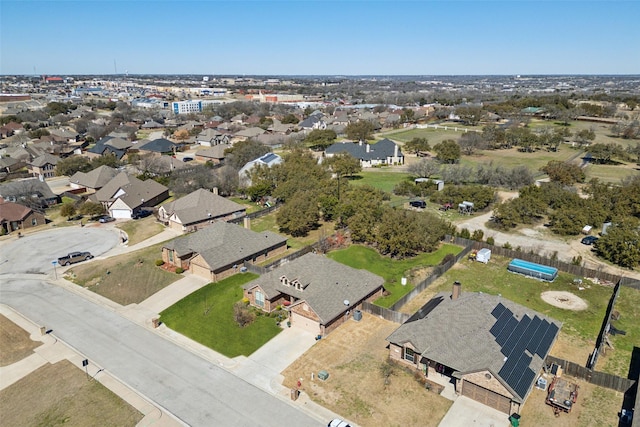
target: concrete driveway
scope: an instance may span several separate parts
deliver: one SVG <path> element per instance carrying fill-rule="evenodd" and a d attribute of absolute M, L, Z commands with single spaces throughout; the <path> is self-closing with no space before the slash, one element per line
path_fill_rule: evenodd
<path fill-rule="evenodd" d="M 506 427 L 510 426 L 509 415 L 480 403 L 465 396 L 458 396 L 445 416 L 440 423 L 438 427 L 466 427 L 470 426 L 479 427 Z"/>
<path fill-rule="evenodd" d="M 46 274 L 53 273 L 53 261 L 62 256 L 74 251 L 89 251 L 96 257 L 100 256 L 119 244 L 119 233 L 111 228 L 70 226 L 53 229 L 31 234 L 26 234 L 23 238 L 4 241 L 0 244 L 0 274 Z M 58 267 L 58 272 L 62 271 Z"/>

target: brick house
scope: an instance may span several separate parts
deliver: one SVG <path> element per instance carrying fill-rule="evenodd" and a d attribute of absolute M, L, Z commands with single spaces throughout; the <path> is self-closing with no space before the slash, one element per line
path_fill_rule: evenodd
<path fill-rule="evenodd" d="M 31 175 L 36 177 L 51 178 L 55 177 L 55 168 L 57 164 L 60 159 L 59 157 L 48 153 L 46 153 L 32 160 L 28 165 L 28 169 Z"/>
<path fill-rule="evenodd" d="M 437 374 L 449 376 L 455 383 L 456 392 L 508 414 L 518 413 L 532 389 L 561 327 L 560 322 L 498 296 L 479 293 L 461 293 L 460 284 L 456 282 L 451 293 L 444 292 L 438 294 L 388 337 L 390 359 L 421 373 L 426 377 Z"/>
<path fill-rule="evenodd" d="M 10 202 L 0 198 L 0 234 L 10 233 L 14 231 L 18 231 L 23 230 L 40 225 L 46 224 L 45 215 L 30 208 L 16 203 Z"/>
<path fill-rule="evenodd" d="M 384 279 L 365 270 L 358 270 L 317 254 L 310 253 L 285 264 L 244 285 L 244 296 L 249 300 L 250 304 L 267 312 L 272 312 L 280 306 L 288 307 L 291 324 L 319 335 L 328 334 L 348 319 L 352 310 L 359 309 L 364 301 L 371 302 L 382 295 Z"/>
<path fill-rule="evenodd" d="M 215 282 L 238 272 L 244 263 L 258 263 L 284 252 L 287 248 L 286 238 L 269 231 L 258 233 L 234 224 L 223 222 L 216 222 L 204 229 L 170 241 L 165 243 L 162 248 L 162 257 L 163 261 L 174 266 L 189 270 L 194 274 Z"/>

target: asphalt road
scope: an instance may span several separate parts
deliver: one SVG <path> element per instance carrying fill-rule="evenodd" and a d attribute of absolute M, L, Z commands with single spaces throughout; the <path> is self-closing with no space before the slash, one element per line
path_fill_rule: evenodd
<path fill-rule="evenodd" d="M 149 398 L 189 425 L 196 426 L 319 426 L 323 424 L 288 403 L 261 390 L 225 370 L 206 361 L 173 343 L 103 307 L 88 301 L 79 296 L 64 289 L 30 277 L 4 274 L 0 283 L 0 300 L 40 325 L 52 330 L 52 334 L 68 344 L 126 384 Z"/>
<path fill-rule="evenodd" d="M 119 244 L 119 234 L 111 228 L 105 228 L 74 225 L 75 226 L 57 228 L 33 234 L 26 234 L 21 238 L 3 243 L 0 247 L 0 274 L 20 274 L 49 273 L 53 272 L 53 261 L 62 256 L 74 251 L 90 251 L 96 258 Z"/>

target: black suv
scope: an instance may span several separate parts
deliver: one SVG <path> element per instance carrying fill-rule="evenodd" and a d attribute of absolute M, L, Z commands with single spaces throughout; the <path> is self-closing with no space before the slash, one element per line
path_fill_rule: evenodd
<path fill-rule="evenodd" d="M 426 202 L 422 200 L 414 200 L 416 201 L 411 201 L 409 202 L 410 206 L 417 208 L 421 208 L 422 209 L 426 208 Z"/>
<path fill-rule="evenodd" d="M 591 245 L 598 241 L 599 238 L 594 236 L 585 236 L 581 241 L 581 243 L 587 245 Z"/>

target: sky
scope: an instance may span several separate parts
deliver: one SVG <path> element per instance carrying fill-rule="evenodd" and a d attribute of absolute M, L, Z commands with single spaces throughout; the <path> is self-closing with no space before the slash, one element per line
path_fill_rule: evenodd
<path fill-rule="evenodd" d="M 565 74 L 640 74 L 640 0 L 580 1 L 576 0 L 434 1 L 373 0 L 221 1 L 211 0 L 189 1 L 160 0 L 62 1 L 0 0 L 0 74 L 42 75 L 121 74 L 278 75 L 490 75 Z"/>

